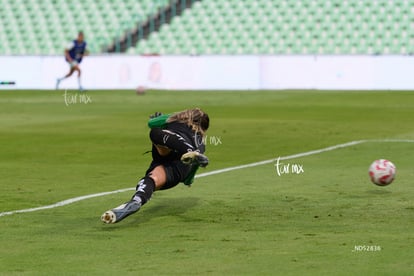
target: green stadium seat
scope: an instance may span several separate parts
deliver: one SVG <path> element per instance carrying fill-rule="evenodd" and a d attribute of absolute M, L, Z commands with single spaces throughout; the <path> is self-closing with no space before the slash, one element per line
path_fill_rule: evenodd
<path fill-rule="evenodd" d="M 179 16 L 174 17 L 170 24 L 164 24 L 156 34 L 128 49 L 127 53 L 152 53 L 158 50 L 165 54 L 191 54 L 195 53 L 220 54 L 224 53 L 235 54 L 284 54 L 370 54 L 374 53 L 395 54 L 414 54 L 414 33 L 411 28 L 414 17 L 414 0 L 370 0 L 299 0 L 295 1 L 281 0 L 260 1 L 256 0 L 205 0 L 195 2 Z M 92 53 L 99 53 L 109 44 L 129 30 L 133 29 L 139 21 L 145 21 L 147 17 L 157 13 L 159 8 L 163 8 L 170 4 L 170 0 L 123 0 L 105 1 L 85 0 L 81 1 L 69 0 L 25 0 L 7 1 L 3 0 L 0 18 L 1 33 L 5 40 L 0 49 L 0 54 L 11 53 L 17 54 L 30 52 L 46 54 L 62 52 L 62 45 L 75 36 L 79 27 L 84 29 Z M 48 42 L 36 44 L 32 42 L 43 39 L 45 33 L 49 34 L 46 38 Z"/>
<path fill-rule="evenodd" d="M 2 32 L 7 36 L 7 40 L 13 40 L 13 36 L 19 31 L 22 35 L 20 39 L 24 41 L 28 34 L 32 33 L 37 40 L 43 40 L 45 33 L 51 34 L 50 40 L 61 39 L 68 40 L 74 38 L 81 27 L 85 32 L 89 46 L 89 50 L 93 53 L 101 52 L 102 40 L 93 41 L 97 36 L 109 38 L 103 43 L 107 45 L 111 43 L 113 39 L 121 35 L 124 30 L 128 30 L 133 28 L 139 20 L 145 21 L 146 17 L 158 12 L 158 8 L 169 5 L 169 0 L 159 0 L 155 1 L 147 0 L 137 1 L 133 0 L 115 1 L 105 1 L 85 0 L 81 1 L 69 0 L 25 0 L 5 1 L 0 1 L 2 5 L 0 12 L 0 24 L 3 28 Z M 52 42 L 38 48 L 32 47 L 35 54 L 48 54 L 61 53 L 64 42 Z M 25 47 L 13 44 L 9 52 L 18 54 L 27 53 L 31 51 L 30 45 L 24 43 Z M 100 27 L 103 23 L 107 28 Z M 3 47 L 4 51 L 6 54 L 6 47 Z M 7 27 L 10 25 L 14 27 Z"/>

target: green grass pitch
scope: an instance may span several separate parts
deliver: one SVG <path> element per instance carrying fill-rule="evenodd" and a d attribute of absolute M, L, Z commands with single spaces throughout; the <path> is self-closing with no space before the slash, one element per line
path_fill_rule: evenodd
<path fill-rule="evenodd" d="M 89 91 L 84 96 L 72 91 L 44 91 L 3 91 L 0 96 L 0 213 L 43 206 L 81 196 L 133 187 L 146 170 L 151 156 L 143 153 L 151 148 L 146 123 L 148 115 L 156 111 L 171 112 L 198 106 L 210 113 L 211 125 L 206 141 L 210 165 L 202 173 L 325 148 L 352 141 L 367 140 L 362 143 L 306 156 L 280 161 L 290 168 L 289 173 L 277 175 L 276 162 L 197 178 L 191 188 L 180 185 L 173 189 L 155 193 L 151 201 L 137 213 L 115 225 L 104 225 L 99 218 L 103 212 L 122 203 L 130 198 L 132 191 L 92 198 L 52 209 L 0 216 L 0 275 L 313 275 L 411 275 L 414 270 L 414 173 L 413 169 L 414 133 L 414 93 L 407 91 L 347 91 L 224 91 L 218 92 L 150 91 L 140 97 L 132 91 Z M 371 162 L 379 158 L 389 159 L 397 165 L 397 179 L 388 187 L 378 187 L 369 182 L 367 170 Z M 304 171 L 292 171 L 293 166 Z"/>

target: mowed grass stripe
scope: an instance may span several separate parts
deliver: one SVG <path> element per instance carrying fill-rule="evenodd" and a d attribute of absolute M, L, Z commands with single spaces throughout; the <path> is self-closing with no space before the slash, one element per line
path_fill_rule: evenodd
<path fill-rule="evenodd" d="M 366 141 L 368 140 L 352 141 L 347 143 L 341 144 L 336 145 L 321 149 L 285 156 L 279 157 L 275 159 L 271 159 L 252 163 L 243 165 L 226 168 L 200 174 L 196 175 L 196 178 L 200 178 L 232 171 L 237 170 L 273 163 L 278 159 L 281 160 L 288 160 L 312 155 L 330 151 L 338 149 L 357 145 L 362 143 L 371 142 L 407 142 L 412 143 L 414 140 L 400 139 L 388 139 L 384 140 L 378 140 Z M 87 195 L 73 198 L 58 202 L 54 204 L 33 208 L 3 212 L 0 213 L 0 217 L 2 216 L 39 211 L 48 209 L 52 209 L 88 199 L 119 193 L 135 190 L 135 188 L 126 188 L 117 190 Z"/>

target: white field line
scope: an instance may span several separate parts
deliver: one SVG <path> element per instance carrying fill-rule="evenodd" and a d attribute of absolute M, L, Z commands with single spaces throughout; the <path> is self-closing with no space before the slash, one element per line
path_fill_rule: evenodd
<path fill-rule="evenodd" d="M 279 158 L 279 160 L 288 160 L 297 158 L 307 156 L 324 152 L 330 151 L 341 148 L 347 147 L 366 142 L 366 140 L 361 140 L 359 141 L 352 141 L 347 143 L 341 144 L 336 145 L 325 148 L 320 149 L 301 153 L 296 154 L 282 157 Z M 238 166 L 221 169 L 197 175 L 196 178 L 203 177 L 230 171 L 242 169 L 252 167 L 263 165 L 276 162 L 277 158 L 273 159 L 271 159 L 253 163 Z"/>
<path fill-rule="evenodd" d="M 32 208 L 2 212 L 0 213 L 0 217 L 20 213 L 25 213 L 38 211 L 42 210 L 55 208 L 67 205 L 84 200 L 92 198 L 130 191 L 136 190 L 134 186 L 133 188 L 128 188 L 105 192 L 87 195 L 73 198 L 58 202 L 54 204 Z M 316 150 L 309 151 L 282 157 L 279 157 L 279 160 L 288 160 L 311 155 L 332 151 L 338 149 L 352 146 L 368 142 L 401 142 L 414 143 L 414 140 L 402 139 L 386 139 L 384 140 L 361 140 L 353 141 L 328 147 Z M 258 162 L 237 166 L 221 169 L 196 175 L 196 178 L 199 178 L 231 171 L 252 167 L 263 165 L 276 162 L 277 158 Z"/>
<path fill-rule="evenodd" d="M 135 188 L 125 188 L 127 189 L 122 189 L 114 191 L 106 192 L 99 193 L 82 196 L 61 201 L 54 204 L 43 206 L 33 208 L 17 210 L 12 211 L 2 212 L 0 213 L 0 217 L 3 216 L 10 215 L 18 213 L 25 213 L 38 211 L 48 209 L 50 209 L 70 204 L 87 199 L 97 197 L 128 191 L 135 190 Z"/>

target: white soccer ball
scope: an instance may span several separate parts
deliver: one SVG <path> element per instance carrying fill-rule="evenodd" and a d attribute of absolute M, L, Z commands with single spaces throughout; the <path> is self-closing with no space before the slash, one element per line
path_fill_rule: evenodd
<path fill-rule="evenodd" d="M 369 175 L 373 183 L 379 186 L 385 186 L 391 184 L 395 177 L 396 173 L 396 168 L 394 164 L 390 161 L 385 159 L 380 159 L 374 161 L 369 168 Z"/>

